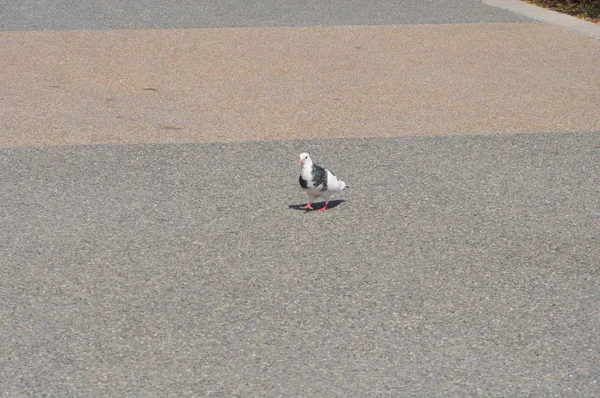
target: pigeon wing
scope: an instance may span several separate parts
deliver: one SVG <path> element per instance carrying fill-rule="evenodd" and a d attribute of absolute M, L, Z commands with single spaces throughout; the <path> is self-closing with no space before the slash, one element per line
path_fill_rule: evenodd
<path fill-rule="evenodd" d="M 327 175 L 327 182 L 328 190 L 332 191 L 333 192 L 339 192 L 343 191 L 346 186 L 344 182 L 338 179 L 331 171 L 327 170 L 326 169 Z"/>
<path fill-rule="evenodd" d="M 299 177 L 299 183 L 302 189 L 307 189 L 308 187 L 308 181 L 303 178 L 301 174 Z"/>
<path fill-rule="evenodd" d="M 317 189 L 321 191 L 326 191 L 328 186 L 328 171 L 320 166 L 314 165 L 311 172 L 312 178 L 312 185 Z"/>

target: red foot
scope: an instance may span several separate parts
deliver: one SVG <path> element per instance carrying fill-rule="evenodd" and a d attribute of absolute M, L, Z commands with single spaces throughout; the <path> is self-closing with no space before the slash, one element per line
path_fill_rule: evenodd
<path fill-rule="evenodd" d="M 316 210 L 317 212 L 318 210 L 318 212 L 327 210 L 327 205 L 325 204 L 322 208 Z"/>
<path fill-rule="evenodd" d="M 313 208 L 311 204 L 312 203 L 308 203 L 304 206 L 301 206 L 300 209 L 304 209 L 313 210 Z"/>

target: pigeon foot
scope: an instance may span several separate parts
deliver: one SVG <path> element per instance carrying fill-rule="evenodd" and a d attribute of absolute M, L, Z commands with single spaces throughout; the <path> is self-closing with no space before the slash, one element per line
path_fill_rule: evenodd
<path fill-rule="evenodd" d="M 318 212 L 327 210 L 327 205 L 325 205 L 321 208 L 316 210 L 317 212 L 318 210 Z"/>
<path fill-rule="evenodd" d="M 300 209 L 314 210 L 313 209 L 313 208 L 311 204 L 309 203 L 308 202 L 305 206 L 301 206 Z"/>

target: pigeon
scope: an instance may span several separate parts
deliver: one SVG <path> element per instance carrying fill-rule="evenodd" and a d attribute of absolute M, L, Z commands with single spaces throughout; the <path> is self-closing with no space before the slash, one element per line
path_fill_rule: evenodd
<path fill-rule="evenodd" d="M 324 206 L 316 211 L 325 211 L 332 194 L 341 192 L 347 187 L 345 183 L 337 178 L 332 172 L 313 163 L 311 158 L 308 153 L 300 154 L 300 163 L 302 167 L 301 173 L 299 179 L 300 186 L 308 195 L 309 199 L 308 203 L 299 209 L 314 210 L 311 203 L 318 197 L 322 197 L 325 202 Z"/>

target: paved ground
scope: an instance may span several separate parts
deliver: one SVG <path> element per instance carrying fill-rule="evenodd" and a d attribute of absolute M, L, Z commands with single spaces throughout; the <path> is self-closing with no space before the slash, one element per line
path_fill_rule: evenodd
<path fill-rule="evenodd" d="M 332 2 L 326 11 L 316 2 L 221 2 L 199 8 L 192 3 L 139 1 L 126 6 L 118 2 L 1 2 L 0 7 L 0 249 L 0 391 L 6 396 L 454 396 L 600 396 L 600 288 L 598 283 L 600 168 L 600 40 L 469 0 L 411 2 Z M 352 186 L 327 213 L 318 214 L 296 210 L 305 199 L 297 186 L 297 155 L 305 150 Z"/>
<path fill-rule="evenodd" d="M 1 30 L 78 30 L 200 28 L 260 27 L 281 26 L 319 26 L 374 25 L 504 22 L 529 21 L 524 17 L 485 5 L 478 1 L 450 0 L 441 1 L 429 0 L 415 2 L 407 1 L 381 0 L 367 4 L 360 0 L 329 0 L 325 6 L 319 0 L 307 0 L 300 2 L 292 0 L 255 0 L 241 1 L 231 0 L 198 2 L 170 0 L 143 0 L 124 2 L 117 0 L 82 0 L 75 3 L 65 0 L 32 0 L 10 1 L 3 0 L 0 16 Z"/>

